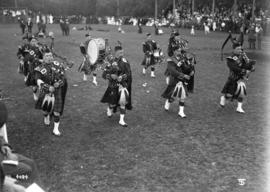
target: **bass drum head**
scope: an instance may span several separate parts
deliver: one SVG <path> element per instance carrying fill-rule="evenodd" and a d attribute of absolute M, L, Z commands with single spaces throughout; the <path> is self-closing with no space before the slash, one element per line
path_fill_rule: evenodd
<path fill-rule="evenodd" d="M 98 58 L 99 50 L 99 49 L 95 41 L 94 40 L 90 40 L 88 46 L 87 51 L 88 57 L 89 55 L 89 60 L 91 64 L 95 64 Z"/>
<path fill-rule="evenodd" d="M 106 46 L 105 45 L 105 40 L 101 38 L 98 38 L 90 40 L 88 44 L 87 53 L 89 56 L 89 60 L 91 64 L 95 64 L 97 61 L 100 55 L 100 51 L 105 51 Z"/>

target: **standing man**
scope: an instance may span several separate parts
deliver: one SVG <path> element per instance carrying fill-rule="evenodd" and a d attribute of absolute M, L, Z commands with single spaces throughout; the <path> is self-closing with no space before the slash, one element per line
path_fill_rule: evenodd
<path fill-rule="evenodd" d="M 262 29 L 261 24 L 258 24 L 256 27 L 256 31 L 257 41 L 258 45 L 257 43 L 258 46 L 257 46 L 260 51 L 261 49 L 261 44 L 263 32 L 263 27 Z"/>
<path fill-rule="evenodd" d="M 62 16 L 61 17 L 59 23 L 62 33 L 63 37 L 65 35 L 64 26 L 64 22 Z"/>
<path fill-rule="evenodd" d="M 40 92 L 39 97 L 36 103 L 36 108 L 44 111 L 44 125 L 50 125 L 50 117 L 54 117 L 54 125 L 53 134 L 57 136 L 61 135 L 60 130 L 59 132 L 60 117 L 63 113 L 67 88 L 68 87 L 65 73 L 65 69 L 62 63 L 54 60 L 53 55 L 48 49 L 44 54 L 43 59 L 43 63 L 35 69 L 36 73 L 35 75 L 37 84 L 39 88 Z"/>
<path fill-rule="evenodd" d="M 140 18 L 138 18 L 138 32 L 140 35 L 143 31 L 142 30 L 142 19 Z"/>
<path fill-rule="evenodd" d="M 151 39 L 151 34 L 149 33 L 147 33 L 147 39 L 143 44 L 143 49 L 144 55 L 145 53 L 144 59 L 142 63 L 143 67 L 143 74 L 146 74 L 146 69 L 151 66 L 151 77 L 155 78 L 155 67 L 154 67 L 156 63 L 155 62 L 154 55 L 154 51 L 158 49 L 157 44 L 154 40 Z"/>
<path fill-rule="evenodd" d="M 249 29 L 248 35 L 249 47 L 251 49 L 256 49 L 256 37 L 255 24 L 253 23 Z"/>
<path fill-rule="evenodd" d="M 120 108 L 120 115 L 119 124 L 124 127 L 128 126 L 124 119 L 126 113 L 126 109 L 131 110 L 132 108 L 131 95 L 132 75 L 130 66 L 129 62 L 125 59 L 123 49 L 120 44 L 119 45 L 115 47 L 115 59 L 112 60 L 111 64 L 108 65 L 105 69 L 103 73 L 103 78 L 107 80 L 108 80 L 108 87 L 102 99 L 101 100 L 102 103 L 108 103 L 107 114 L 108 117 L 111 117 L 113 112 L 115 113 L 116 112 L 118 107 Z"/>
<path fill-rule="evenodd" d="M 32 19 L 29 17 L 27 21 L 27 29 L 28 33 L 31 33 L 32 35 L 32 30 L 33 24 Z"/>
<path fill-rule="evenodd" d="M 18 19 L 20 26 L 22 34 L 22 36 L 25 32 L 26 25 L 24 19 L 19 17 Z"/>
<path fill-rule="evenodd" d="M 69 21 L 67 17 L 64 22 L 64 30 L 65 36 L 69 36 L 70 30 Z"/>

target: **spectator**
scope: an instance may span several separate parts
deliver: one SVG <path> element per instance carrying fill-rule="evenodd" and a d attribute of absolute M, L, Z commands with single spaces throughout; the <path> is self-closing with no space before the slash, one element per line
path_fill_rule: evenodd
<path fill-rule="evenodd" d="M 256 49 L 255 42 L 256 44 L 256 35 L 255 28 L 255 24 L 252 24 L 249 30 L 248 31 L 248 36 L 249 48 L 252 49 Z"/>
<path fill-rule="evenodd" d="M 257 43 L 258 46 L 258 49 L 261 50 L 261 42 L 262 38 L 263 30 L 260 24 L 259 23 L 256 27 L 256 31 L 255 29 L 256 33 L 257 41 L 258 45 Z"/>

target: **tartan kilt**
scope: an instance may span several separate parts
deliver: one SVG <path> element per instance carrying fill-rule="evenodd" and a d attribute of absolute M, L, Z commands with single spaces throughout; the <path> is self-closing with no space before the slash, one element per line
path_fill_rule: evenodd
<path fill-rule="evenodd" d="M 106 90 L 101 100 L 102 103 L 107 103 L 113 105 L 118 105 L 118 103 L 120 96 L 118 90 L 118 86 L 109 86 Z"/>
<path fill-rule="evenodd" d="M 27 61 L 24 61 L 23 65 L 22 66 L 23 70 L 23 74 L 26 76 L 29 71 L 29 66 Z"/>
<path fill-rule="evenodd" d="M 126 109 L 128 110 L 132 110 L 133 106 L 132 105 L 132 101 L 131 97 L 132 93 L 132 88 L 131 83 L 130 81 L 127 87 L 127 88 L 129 95 L 127 99 Z"/>
<path fill-rule="evenodd" d="M 55 94 L 47 93 L 46 93 L 43 91 L 41 91 L 39 95 L 38 99 L 35 106 L 36 109 L 40 109 L 47 113 L 52 114 L 54 109 L 55 99 Z"/>
<path fill-rule="evenodd" d="M 232 79 L 228 79 L 223 88 L 221 92 L 223 94 L 229 94 L 233 96 L 234 96 L 235 93 L 237 88 L 237 81 Z"/>
<path fill-rule="evenodd" d="M 90 59 L 85 59 L 85 57 L 81 65 L 81 66 L 78 70 L 79 72 L 83 72 L 87 75 L 91 74 L 91 72 L 96 70 L 97 66 L 97 64 L 91 64 L 89 60 Z"/>
<path fill-rule="evenodd" d="M 26 77 L 25 85 L 28 86 L 32 86 L 36 85 L 35 74 L 34 72 L 29 72 Z"/>
<path fill-rule="evenodd" d="M 48 93 L 43 92 L 45 91 L 40 91 L 39 97 L 36 103 L 35 108 L 38 109 L 45 111 L 49 113 L 55 112 L 59 112 L 62 116 L 63 113 L 65 101 L 66 94 L 68 85 L 67 86 L 67 81 L 65 81 L 64 85 L 58 89 L 57 88 L 53 94 L 54 98 L 53 109 L 51 110 L 46 104 L 44 107 L 43 103 L 45 98 Z"/>
<path fill-rule="evenodd" d="M 143 61 L 142 60 L 142 65 L 146 68 L 147 68 L 156 64 L 154 58 L 154 56 L 152 55 L 148 56 L 146 54 Z M 150 58 L 150 61 L 148 62 L 146 62 L 147 58 Z"/>
<path fill-rule="evenodd" d="M 166 99 L 173 100 L 173 97 L 174 91 L 178 82 L 173 81 L 175 82 L 169 84 L 161 96 Z M 183 83 L 183 86 L 185 90 L 186 96 L 188 95 L 187 92 L 187 87 L 185 83 Z"/>
<path fill-rule="evenodd" d="M 55 98 L 55 102 L 54 106 L 53 111 L 56 112 L 62 113 L 63 105 L 63 101 L 61 89 L 56 89 L 56 91 L 54 93 Z"/>

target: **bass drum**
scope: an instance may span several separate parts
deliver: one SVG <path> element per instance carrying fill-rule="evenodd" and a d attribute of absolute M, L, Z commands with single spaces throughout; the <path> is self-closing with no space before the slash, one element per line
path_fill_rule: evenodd
<path fill-rule="evenodd" d="M 159 47 L 158 49 L 154 50 L 153 57 L 154 55 L 155 63 L 159 63 L 163 62 L 164 58 L 164 56 L 162 51 Z"/>
<path fill-rule="evenodd" d="M 89 55 L 89 60 L 91 64 L 96 64 L 98 62 L 102 62 L 105 58 L 105 51 L 106 49 L 105 40 L 101 38 L 97 38 L 95 39 L 91 39 L 88 44 L 87 51 L 88 57 Z"/>

